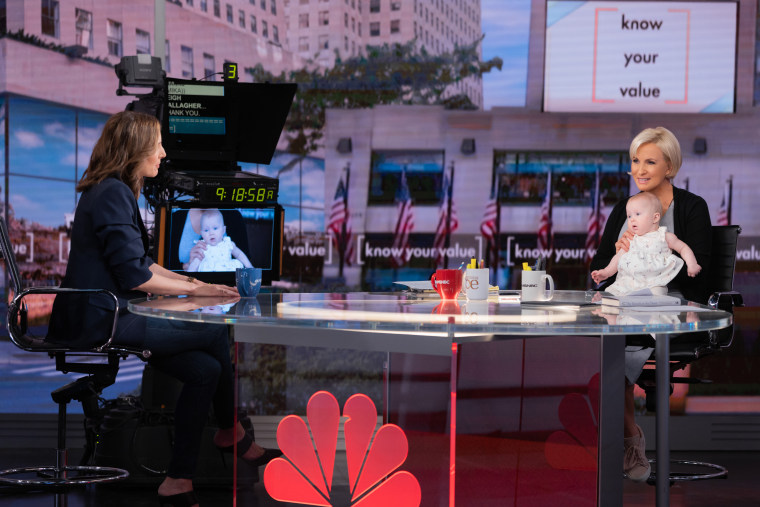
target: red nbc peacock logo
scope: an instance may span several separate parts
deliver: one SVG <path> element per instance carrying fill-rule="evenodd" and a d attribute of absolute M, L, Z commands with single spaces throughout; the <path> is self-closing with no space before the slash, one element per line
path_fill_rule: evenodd
<path fill-rule="evenodd" d="M 377 417 L 376 407 L 365 394 L 357 394 L 350 397 L 343 407 L 346 460 L 350 492 L 350 506 L 355 507 L 418 507 L 421 500 L 420 486 L 415 476 L 406 471 L 396 471 L 408 457 L 408 443 L 404 431 L 396 425 L 386 424 L 375 432 Z M 332 507 L 331 496 L 340 418 L 340 409 L 336 398 L 330 392 L 320 391 L 311 396 L 307 406 L 308 427 L 301 417 L 293 415 L 285 417 L 277 428 L 277 442 L 285 457 L 272 460 L 264 471 L 264 484 L 269 495 L 278 501 Z"/>

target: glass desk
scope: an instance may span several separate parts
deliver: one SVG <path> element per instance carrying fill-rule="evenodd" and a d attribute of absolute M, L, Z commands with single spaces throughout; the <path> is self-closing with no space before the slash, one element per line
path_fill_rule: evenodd
<path fill-rule="evenodd" d="M 472 386 L 470 393 L 481 397 L 485 391 L 476 381 L 478 376 L 492 376 L 477 366 L 494 360 L 493 354 L 503 353 L 503 363 L 511 365 L 498 375 L 516 375 L 521 389 L 515 409 L 520 411 L 520 429 L 525 425 L 524 413 L 530 410 L 532 402 L 526 397 L 525 379 L 540 368 L 542 375 L 565 377 L 580 364 L 596 372 L 589 384 L 573 392 L 563 388 L 560 404 L 554 403 L 552 417 L 562 422 L 559 428 L 536 430 L 531 438 L 540 441 L 540 459 L 543 468 L 527 491 L 521 484 L 528 474 L 514 478 L 514 487 L 507 494 L 514 496 L 514 505 L 539 505 L 534 493 L 543 483 L 572 485 L 591 472 L 597 504 L 606 506 L 622 504 L 622 439 L 624 364 L 624 334 L 652 334 L 656 336 L 657 407 L 669 406 L 669 339 L 684 332 L 717 330 L 732 325 L 731 313 L 686 306 L 683 311 L 605 313 L 609 309 L 590 302 L 594 293 L 579 291 L 556 291 L 551 304 L 518 304 L 508 296 L 492 296 L 486 301 L 448 301 L 406 293 L 363 293 L 331 294 L 309 293 L 263 294 L 237 301 L 184 297 L 161 297 L 130 301 L 129 310 L 143 316 L 233 325 L 235 342 L 374 351 L 390 354 L 436 356 L 451 362 L 448 373 L 450 389 L 446 419 L 448 437 L 448 490 L 442 499 L 431 503 L 426 488 L 422 483 L 423 505 L 455 505 L 458 496 L 461 504 L 475 504 L 471 495 L 483 489 L 473 486 L 483 474 L 466 475 L 467 464 L 457 446 L 465 450 L 471 441 L 457 434 L 457 404 L 467 403 L 466 417 L 472 404 L 462 399 L 463 385 Z M 656 447 L 658 470 L 656 481 L 657 506 L 669 504 L 669 410 L 656 411 Z M 562 407 L 576 406 L 580 395 L 591 407 L 593 428 L 580 427 L 578 413 Z M 593 465 L 568 465 L 568 456 L 579 454 L 595 457 Z M 481 358 L 473 368 L 465 367 L 460 361 L 468 348 Z M 580 445 L 591 431 L 596 431 L 596 448 Z M 404 390 L 387 390 L 391 400 L 404 396 Z M 385 422 L 399 423 L 393 417 L 385 406 Z M 465 470 L 466 481 L 457 478 L 457 470 Z M 536 409 L 532 420 L 541 420 L 541 409 Z M 516 460 L 528 456 L 523 449 Z M 578 378 L 567 381 L 577 387 Z"/>

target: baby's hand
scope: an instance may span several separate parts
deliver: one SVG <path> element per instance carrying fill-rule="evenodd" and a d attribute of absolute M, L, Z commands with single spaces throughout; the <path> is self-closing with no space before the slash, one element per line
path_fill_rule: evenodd
<path fill-rule="evenodd" d="M 689 277 L 695 277 L 702 270 L 701 266 L 697 264 L 690 265 L 692 266 L 687 265 L 687 273 Z"/>
<path fill-rule="evenodd" d="M 594 270 L 596 271 L 592 271 L 591 276 L 593 281 L 597 284 L 598 284 L 610 277 L 606 274 L 604 270 Z"/>

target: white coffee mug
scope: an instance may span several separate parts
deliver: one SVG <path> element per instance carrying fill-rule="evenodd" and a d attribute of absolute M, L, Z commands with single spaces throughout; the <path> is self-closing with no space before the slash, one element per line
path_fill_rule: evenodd
<path fill-rule="evenodd" d="M 548 301 L 553 297 L 554 289 L 554 283 L 552 277 L 544 271 L 532 271 L 522 270 L 521 289 L 522 289 L 521 298 L 521 302 L 540 301 Z M 549 286 L 548 291 L 546 286 L 548 281 Z"/>
<path fill-rule="evenodd" d="M 488 298 L 489 286 L 489 268 L 471 268 L 466 270 L 464 277 L 462 289 L 465 295 L 468 300 L 484 300 Z"/>

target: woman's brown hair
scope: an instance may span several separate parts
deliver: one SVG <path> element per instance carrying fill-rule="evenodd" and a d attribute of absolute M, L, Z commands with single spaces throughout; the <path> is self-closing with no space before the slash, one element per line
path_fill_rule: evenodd
<path fill-rule="evenodd" d="M 145 160 L 155 150 L 160 134 L 160 123 L 155 117 L 142 113 L 130 111 L 124 111 L 115 114 L 108 119 L 98 140 L 93 149 L 89 164 L 76 188 L 76 192 L 82 192 L 110 177 L 114 176 L 129 186 L 137 199 L 142 187 L 142 178 L 138 176 L 136 170 L 141 162 Z"/>

